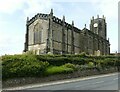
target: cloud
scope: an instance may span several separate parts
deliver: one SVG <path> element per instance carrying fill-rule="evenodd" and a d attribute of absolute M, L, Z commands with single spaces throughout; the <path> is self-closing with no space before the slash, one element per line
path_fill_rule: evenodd
<path fill-rule="evenodd" d="M 7 32 L 1 31 L 0 30 L 0 34 L 3 34 L 1 35 L 0 36 L 0 49 L 1 47 L 0 51 L 0 55 L 9 54 L 22 53 L 23 47 L 22 45 L 21 47 L 21 43 L 25 43 L 23 42 L 24 40 L 24 36 L 21 34 L 19 34 L 19 35 L 14 32 L 10 32 L 6 31 Z"/>
<path fill-rule="evenodd" d="M 0 13 L 3 13 L 10 14 L 16 11 L 17 10 L 22 8 L 25 1 L 26 0 L 1 0 L 0 3 Z"/>
<path fill-rule="evenodd" d="M 52 2 L 49 0 L 44 0 L 46 1 L 40 0 L 1 0 L 0 5 L 0 13 L 4 13 L 9 14 L 13 13 L 18 10 L 21 10 L 25 13 L 30 14 L 35 12 L 39 12 L 44 10 L 50 7 Z"/>
<path fill-rule="evenodd" d="M 49 0 L 41 1 L 43 0 L 30 0 L 32 1 L 28 0 L 30 1 L 26 1 L 26 3 L 28 7 L 25 9 L 24 10 L 25 16 L 29 16 L 28 15 L 30 16 L 37 13 L 41 12 L 45 11 L 44 12 L 49 9 L 51 8 L 52 4 L 53 3 Z"/>
<path fill-rule="evenodd" d="M 102 12 L 106 17 L 110 18 L 114 19 L 112 18 L 117 19 L 118 11 L 118 1 L 120 0 L 98 0 L 100 1 L 96 0 L 92 0 L 93 7 L 94 5 L 97 11 L 98 10 Z"/>

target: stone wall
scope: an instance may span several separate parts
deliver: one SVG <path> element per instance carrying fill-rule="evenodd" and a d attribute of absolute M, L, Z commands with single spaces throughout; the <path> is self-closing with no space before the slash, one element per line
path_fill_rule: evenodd
<path fill-rule="evenodd" d="M 56 23 L 58 22 L 56 18 L 56 22 L 54 22 L 53 23 L 53 42 L 54 46 L 53 44 L 54 52 L 56 54 L 60 54 L 62 51 L 63 40 L 62 40 L 64 36 L 64 50 L 66 54 L 68 53 L 72 53 L 72 52 L 74 49 L 74 54 L 79 54 L 77 53 L 85 52 L 91 55 L 98 55 L 98 51 L 100 55 L 105 55 L 109 54 L 109 42 L 98 35 L 93 33 L 92 32 L 92 31 L 85 28 L 86 29 L 80 30 L 73 26 L 73 29 L 68 27 L 67 25 L 69 25 L 65 23 L 65 26 L 62 25 L 62 23 L 64 21 L 59 20 L 61 21 L 60 23 Z M 62 32 L 64 29 L 64 34 L 62 34 Z M 73 38 L 72 35 L 72 29 L 73 31 Z M 73 49 L 72 48 L 73 45 Z M 72 42 L 73 41 L 75 42 Z"/>
<path fill-rule="evenodd" d="M 80 30 L 74 31 L 77 29 L 73 29 L 74 30 L 73 33 L 74 43 L 72 43 L 72 29 L 67 27 L 68 26 L 64 26 L 58 23 L 54 22 L 52 23 L 53 25 L 53 29 L 52 27 L 53 31 L 53 46 L 54 52 L 55 54 L 59 54 L 62 53 L 63 48 L 64 50 L 64 51 L 67 55 L 68 53 L 71 54 L 72 53 L 72 49 L 71 47 L 73 44 L 75 52 L 73 53 L 80 53 Z M 64 36 L 62 32 L 62 30 L 64 32 Z M 62 46 L 64 43 L 64 49 Z M 64 38 L 64 42 L 63 44 L 63 40 Z"/>
<path fill-rule="evenodd" d="M 45 52 L 46 48 L 46 45 L 47 41 L 46 43 L 47 39 L 48 25 L 49 24 L 48 20 L 38 19 L 37 20 L 33 22 L 33 23 L 29 25 L 29 35 L 28 39 L 29 37 L 28 44 L 28 49 L 29 51 L 33 51 L 38 54 L 41 53 L 45 53 L 46 51 Z M 39 35 L 40 37 L 38 38 L 41 38 L 41 42 L 37 44 L 36 45 L 34 39 L 35 41 L 34 37 L 35 39 L 35 35 L 34 35 L 36 28 L 35 30 L 35 25 L 38 25 L 38 31 L 41 31 L 41 35 Z"/>
<path fill-rule="evenodd" d="M 93 24 L 94 24 L 91 19 L 90 31 L 86 27 L 82 30 L 79 29 L 74 26 L 74 22 L 71 23 L 73 24 L 67 24 L 69 23 L 65 22 L 65 17 L 63 17 L 63 20 L 60 19 L 54 16 L 53 17 L 53 12 L 52 10 L 50 14 L 38 14 L 33 17 L 33 18 L 27 21 L 27 26 L 28 34 L 26 34 L 28 38 L 25 38 L 28 39 L 28 43 L 27 40 L 26 40 L 25 45 L 25 49 L 29 51 L 33 50 L 34 52 L 39 54 L 40 53 L 46 53 L 50 52 L 54 54 L 78 54 L 82 52 L 86 52 L 88 54 L 92 55 L 96 55 L 99 50 L 100 55 L 106 55 L 110 53 L 110 46 L 109 41 L 99 35 L 93 32 L 96 30 L 93 30 Z M 35 43 L 35 37 L 38 35 L 35 35 L 36 30 L 37 31 L 41 31 L 41 33 L 37 36 L 40 36 L 36 39 L 40 39 L 39 43 Z M 105 24 L 103 27 L 104 27 L 102 31 L 105 31 L 104 34 L 106 37 L 106 26 L 105 22 L 105 20 L 103 24 Z M 103 33 L 98 33 L 101 34 L 103 35 Z M 101 18 L 100 20 L 102 20 Z M 97 19 L 96 20 L 97 22 Z"/>

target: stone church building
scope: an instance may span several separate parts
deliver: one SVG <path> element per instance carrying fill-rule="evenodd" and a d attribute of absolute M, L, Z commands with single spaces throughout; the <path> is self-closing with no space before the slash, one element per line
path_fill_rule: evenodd
<path fill-rule="evenodd" d="M 95 20 L 93 16 L 91 20 L 90 21 L 90 30 L 86 28 L 86 24 L 85 26 L 82 30 L 74 26 L 74 24 L 73 20 L 71 24 L 65 22 L 65 17 L 64 15 L 62 20 L 58 18 L 53 15 L 53 11 L 52 8 L 50 14 L 43 14 L 39 13 L 29 20 L 29 18 L 27 18 L 26 29 L 25 41 L 25 45 L 24 52 L 31 51 L 32 51 L 36 54 L 47 54 L 51 53 L 52 54 L 78 54 L 82 52 L 84 52 L 90 55 L 98 55 L 96 54 L 102 55 L 106 55 L 110 54 L 110 47 L 109 38 L 107 41 L 107 24 L 104 16 L 101 18 L 100 19 L 98 15 L 96 19 Z"/>

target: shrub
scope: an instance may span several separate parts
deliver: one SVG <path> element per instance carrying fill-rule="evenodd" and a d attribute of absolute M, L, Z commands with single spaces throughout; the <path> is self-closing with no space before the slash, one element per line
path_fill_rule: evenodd
<path fill-rule="evenodd" d="M 75 64 L 75 70 L 77 70 L 81 69 L 81 66 L 77 64 L 76 66 Z"/>
<path fill-rule="evenodd" d="M 32 51 L 28 51 L 25 53 L 23 53 L 29 55 L 33 55 L 36 54 Z"/>
<path fill-rule="evenodd" d="M 62 66 L 65 67 L 75 69 L 75 65 L 70 63 L 66 63 L 66 64 Z"/>
<path fill-rule="evenodd" d="M 86 69 L 94 69 L 95 67 L 94 63 L 92 62 L 88 62 L 90 63 L 86 64 Z"/>
<path fill-rule="evenodd" d="M 82 71 L 83 70 L 84 70 L 88 69 L 88 65 L 80 65 L 79 69 Z"/>
<path fill-rule="evenodd" d="M 79 55 L 83 57 L 87 56 L 85 52 L 83 52 Z"/>
<path fill-rule="evenodd" d="M 88 67 L 93 68 L 94 67 L 94 63 L 93 62 L 89 62 L 88 65 Z"/>
<path fill-rule="evenodd" d="M 47 75 L 62 74 L 63 72 L 63 74 L 70 73 L 74 71 L 72 68 L 68 68 L 63 66 L 51 66 L 47 68 L 44 74 Z"/>
<path fill-rule="evenodd" d="M 1 57 L 2 59 L 2 72 L 3 78 L 23 77 L 38 76 L 42 76 L 45 71 L 49 72 L 48 73 L 48 74 L 65 73 L 73 72 L 74 70 L 79 68 L 82 69 L 80 70 L 85 69 L 91 68 L 95 66 L 97 67 L 95 68 L 102 69 L 109 67 L 120 66 L 120 57 L 112 56 L 89 56 L 84 53 L 76 55 L 35 55 L 31 54 L 15 55 L 6 55 Z M 56 66 L 54 67 L 50 67 L 48 68 L 49 65 Z M 76 65 L 78 65 L 77 67 L 76 69 Z"/>
<path fill-rule="evenodd" d="M 31 62 L 33 61 L 29 62 L 21 61 L 22 62 L 18 61 L 20 62 L 14 62 L 10 64 L 5 66 L 6 65 L 3 65 L 2 72 L 3 72 L 2 75 L 3 79 L 7 78 L 20 77 L 31 77 L 36 76 L 34 77 L 41 76 L 43 75 L 43 73 L 49 64 L 47 63 L 49 62 L 41 62 L 43 61 L 39 62 L 33 62 L 35 61 Z"/>
<path fill-rule="evenodd" d="M 37 61 L 32 55 L 31 57 L 29 56 L 24 55 L 20 56 L 16 56 L 17 55 L 13 56 L 6 56 L 1 59 L 3 59 L 2 66 L 2 77 L 3 79 L 17 77 L 28 77 L 37 76 L 35 77 L 40 76 L 42 76 L 44 71 L 45 71 L 45 70 L 49 65 L 49 63 L 47 62 Z"/>

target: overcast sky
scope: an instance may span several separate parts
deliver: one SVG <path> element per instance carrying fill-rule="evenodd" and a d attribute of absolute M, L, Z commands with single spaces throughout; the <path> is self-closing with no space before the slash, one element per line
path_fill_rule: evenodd
<path fill-rule="evenodd" d="M 65 14 L 66 22 L 71 23 L 72 20 L 74 20 L 75 24 L 75 26 L 79 28 L 79 29 L 83 29 L 85 24 L 86 24 L 88 29 L 89 29 L 90 19 L 91 19 L 93 15 L 96 18 L 98 14 L 101 18 L 103 14 L 106 18 L 107 26 L 107 39 L 109 36 L 111 47 L 111 52 L 116 52 L 118 49 L 118 0 L 0 0 L 0 55 L 9 54 L 21 54 L 24 48 L 25 37 L 26 27 L 26 19 L 27 17 L 32 18 L 35 14 L 40 13 L 50 13 L 50 9 L 53 8 L 54 14 L 57 17 L 62 18 L 63 14 L 64 16 Z"/>

